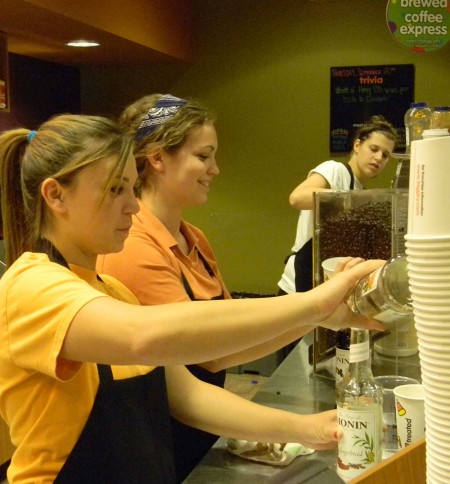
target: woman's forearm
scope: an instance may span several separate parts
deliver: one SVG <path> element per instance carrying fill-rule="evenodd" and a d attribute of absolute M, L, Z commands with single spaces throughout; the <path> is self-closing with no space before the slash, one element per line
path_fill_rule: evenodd
<path fill-rule="evenodd" d="M 349 292 L 363 275 L 380 266 L 383 261 L 366 261 L 335 276 L 325 283 L 306 293 L 297 293 L 279 297 L 213 301 L 184 302 L 155 306 L 134 306 L 106 297 L 100 297 L 86 304 L 75 316 L 67 332 L 60 356 L 64 359 L 112 364 L 129 364 L 162 365 L 200 363 L 243 351 L 253 346 L 264 344 L 288 332 L 319 325 L 335 329 L 344 325 L 378 329 L 384 329 L 381 324 L 352 313 L 345 301 Z"/>
<path fill-rule="evenodd" d="M 337 419 L 334 411 L 311 415 L 300 415 L 260 405 L 244 399 L 221 388 L 206 384 L 198 380 L 192 381 L 192 376 L 184 375 L 177 369 L 167 367 L 166 372 L 170 407 L 172 415 L 186 424 L 225 437 L 230 437 L 252 441 L 269 442 L 298 442 L 317 449 L 334 448 L 338 437 Z M 174 371 L 179 375 L 173 378 Z M 219 413 L 221 418 L 217 419 Z"/>
<path fill-rule="evenodd" d="M 207 362 L 200 363 L 200 366 L 210 371 L 215 372 L 234 366 L 241 365 L 268 355 L 276 351 L 297 340 L 314 329 L 315 326 L 305 326 L 286 333 L 262 344 L 254 346 L 249 349 Z"/>

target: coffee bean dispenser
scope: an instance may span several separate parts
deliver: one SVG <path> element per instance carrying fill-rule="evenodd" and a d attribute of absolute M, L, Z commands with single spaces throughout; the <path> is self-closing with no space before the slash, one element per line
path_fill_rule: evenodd
<path fill-rule="evenodd" d="M 334 257 L 345 256 L 362 257 L 366 259 L 382 259 L 387 260 L 397 255 L 404 254 L 405 249 L 404 238 L 407 228 L 408 198 L 408 189 L 372 189 L 364 190 L 316 192 L 314 202 L 313 268 L 314 286 L 323 282 L 322 261 Z M 334 378 L 334 360 L 336 336 L 334 331 L 319 327 L 315 330 L 310 358 L 314 374 Z M 374 351 L 373 362 L 374 374 L 400 374 L 416 378 L 420 373 L 418 354 L 404 358 L 396 356 L 392 351 L 389 356 Z M 382 338 L 391 338 L 399 341 L 396 327 L 392 326 L 384 333 L 373 334 L 372 341 L 376 341 Z M 415 331 L 412 323 L 411 330 Z"/>

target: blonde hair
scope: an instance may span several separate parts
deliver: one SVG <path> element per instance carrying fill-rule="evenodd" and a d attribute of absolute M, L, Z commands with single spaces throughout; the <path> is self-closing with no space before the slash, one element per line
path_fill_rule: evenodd
<path fill-rule="evenodd" d="M 134 153 L 136 159 L 138 175 L 138 179 L 135 186 L 137 194 L 140 195 L 148 174 L 149 166 L 147 162 L 147 154 L 155 151 L 162 150 L 171 153 L 175 153 L 185 142 L 187 137 L 193 130 L 202 126 L 207 123 L 214 123 L 215 119 L 215 114 L 199 102 L 194 100 L 189 100 L 182 106 L 181 106 L 175 115 L 156 128 L 152 133 L 142 139 L 135 141 Z M 135 138 L 139 125 L 151 108 L 153 108 L 163 95 L 161 94 L 154 94 L 145 96 L 134 102 L 124 109 L 119 120 L 123 130 Z"/>
<path fill-rule="evenodd" d="M 40 192 L 43 181 L 48 178 L 56 178 L 63 186 L 69 186 L 77 173 L 85 167 L 101 159 L 112 156 L 117 156 L 117 164 L 110 176 L 105 192 L 110 189 L 116 177 L 121 175 L 133 146 L 132 139 L 128 136 L 124 135 L 118 124 L 106 118 L 94 116 L 64 114 L 57 116 L 42 124 L 36 133 L 22 128 L 4 132 L 0 137 L 0 177 L 1 207 L 7 266 L 12 263 L 25 251 L 35 251 L 47 219 L 46 206 Z"/>

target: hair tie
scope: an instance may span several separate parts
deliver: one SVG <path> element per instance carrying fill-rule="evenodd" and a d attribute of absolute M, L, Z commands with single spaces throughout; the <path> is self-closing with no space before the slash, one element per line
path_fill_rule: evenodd
<path fill-rule="evenodd" d="M 27 138 L 27 142 L 29 142 L 36 136 L 37 132 L 36 130 L 32 130 L 28 133 Z"/>
<path fill-rule="evenodd" d="M 141 122 L 138 128 L 135 136 L 135 140 L 138 141 L 154 132 L 159 126 L 175 116 L 178 111 L 188 101 L 168 94 L 162 96 L 156 104 L 148 112 Z"/>

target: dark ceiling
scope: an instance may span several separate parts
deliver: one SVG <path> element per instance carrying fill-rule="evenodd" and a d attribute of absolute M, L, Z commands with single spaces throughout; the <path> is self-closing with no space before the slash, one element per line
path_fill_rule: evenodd
<path fill-rule="evenodd" d="M 185 26 L 188 20 L 185 6 L 191 6 L 190 1 L 182 0 L 127 0 L 120 2 L 114 1 L 94 0 L 90 3 L 80 0 L 59 1 L 59 11 L 55 11 L 56 0 L 0 0 L 0 30 L 7 34 L 9 52 L 68 65 L 80 67 L 86 65 L 120 65 L 146 63 L 177 62 L 189 62 L 191 38 L 181 39 L 182 49 L 186 47 L 183 60 L 179 55 L 175 55 L 160 42 L 161 34 L 153 47 L 147 31 L 141 36 L 139 30 L 147 26 L 152 27 L 152 22 L 170 21 L 174 29 L 180 32 L 180 24 Z M 80 38 L 99 41 L 102 45 L 96 48 L 78 49 L 65 46 L 66 41 Z M 169 16 L 174 11 L 181 11 L 178 7 L 183 1 L 184 24 L 177 23 L 175 18 L 168 20 L 162 17 L 161 4 Z M 112 12 L 102 9 L 107 3 L 115 10 L 115 20 Z M 139 16 L 142 21 L 137 23 L 136 18 L 131 18 L 130 14 Z M 70 11 L 61 12 L 61 5 Z M 183 35 L 192 28 L 189 24 L 189 28 L 184 30 Z M 122 21 L 119 28 L 117 18 Z M 125 5 L 123 13 L 120 5 Z"/>

